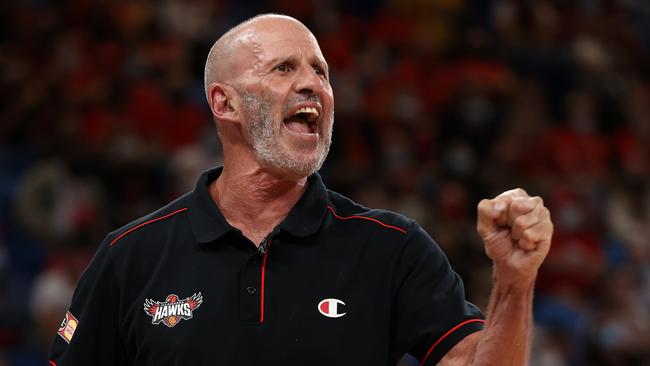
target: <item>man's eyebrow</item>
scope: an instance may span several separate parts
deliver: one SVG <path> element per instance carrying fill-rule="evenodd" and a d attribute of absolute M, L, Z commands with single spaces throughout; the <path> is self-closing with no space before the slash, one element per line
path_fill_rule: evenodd
<path fill-rule="evenodd" d="M 284 62 L 297 62 L 298 57 L 291 55 L 290 56 L 276 57 L 271 59 L 264 63 L 264 65 L 275 65 Z M 329 66 L 326 61 L 322 59 L 317 57 L 310 58 L 310 63 L 315 64 L 325 69 L 325 70 L 329 70 Z"/>
<path fill-rule="evenodd" d="M 283 57 L 276 57 L 271 59 L 264 63 L 266 65 L 274 65 L 278 64 L 282 62 L 288 62 L 286 61 L 292 62 L 296 60 L 295 56 L 285 56 Z"/>

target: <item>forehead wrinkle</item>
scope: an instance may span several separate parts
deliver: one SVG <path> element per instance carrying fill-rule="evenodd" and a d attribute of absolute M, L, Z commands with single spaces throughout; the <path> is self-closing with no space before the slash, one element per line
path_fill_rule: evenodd
<path fill-rule="evenodd" d="M 298 44 L 300 41 L 292 43 L 289 46 L 283 45 L 273 48 L 276 54 L 272 56 L 263 63 L 268 64 L 272 64 L 277 62 L 286 60 L 291 61 L 295 61 L 306 58 L 309 63 L 316 64 L 327 67 L 328 65 L 317 43 L 313 43 L 311 42 L 303 44 Z M 283 52 L 286 48 L 287 52 Z"/>
<path fill-rule="evenodd" d="M 320 63 L 327 67 L 327 63 L 324 59 L 316 38 L 306 26 L 297 20 L 287 16 L 275 14 L 264 14 L 252 18 L 234 27 L 216 41 L 208 55 L 204 71 L 204 85 L 207 98 L 209 86 L 215 82 L 228 82 L 239 77 L 245 64 L 252 72 L 258 72 L 262 66 L 265 54 L 262 40 L 269 31 L 268 27 L 284 23 L 283 27 L 293 26 L 304 30 L 308 40 L 317 51 L 317 55 Z M 244 45 L 248 46 L 254 60 L 251 65 L 249 60 L 241 52 Z M 301 49 L 301 53 L 305 51 Z"/>

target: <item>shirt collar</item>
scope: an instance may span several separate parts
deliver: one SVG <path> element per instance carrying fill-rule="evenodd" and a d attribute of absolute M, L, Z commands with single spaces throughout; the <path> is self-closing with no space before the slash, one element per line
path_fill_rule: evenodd
<path fill-rule="evenodd" d="M 219 239 L 227 233 L 236 230 L 228 223 L 209 193 L 209 185 L 218 178 L 222 171 L 222 166 L 204 172 L 200 177 L 194 190 L 189 196 L 189 216 L 192 230 L 197 241 L 203 243 L 212 242 Z M 315 173 L 308 178 L 308 187 L 286 218 L 279 224 L 279 229 L 299 237 L 304 237 L 315 233 L 319 228 L 326 211 L 327 191 L 319 174 Z"/>

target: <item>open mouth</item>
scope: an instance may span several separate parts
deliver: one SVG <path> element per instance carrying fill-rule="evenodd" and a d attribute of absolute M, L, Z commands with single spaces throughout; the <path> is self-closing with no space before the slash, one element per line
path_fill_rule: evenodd
<path fill-rule="evenodd" d="M 305 134 L 315 134 L 317 131 L 317 125 L 319 114 L 318 108 L 310 107 L 302 107 L 297 110 L 290 116 L 284 119 L 285 126 L 290 130 L 294 132 Z"/>

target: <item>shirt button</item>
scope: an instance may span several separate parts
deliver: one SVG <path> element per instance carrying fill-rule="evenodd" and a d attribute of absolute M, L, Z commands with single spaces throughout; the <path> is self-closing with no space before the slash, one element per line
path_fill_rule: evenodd
<path fill-rule="evenodd" d="M 256 288 L 253 286 L 248 286 L 246 289 L 246 290 L 249 295 L 252 295 L 256 293 Z"/>

